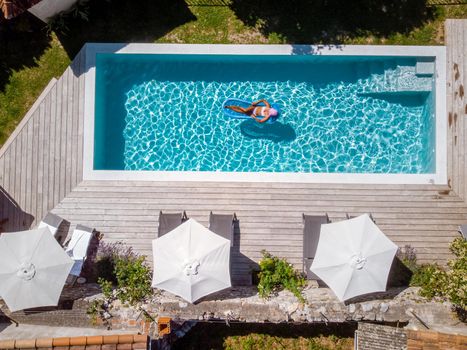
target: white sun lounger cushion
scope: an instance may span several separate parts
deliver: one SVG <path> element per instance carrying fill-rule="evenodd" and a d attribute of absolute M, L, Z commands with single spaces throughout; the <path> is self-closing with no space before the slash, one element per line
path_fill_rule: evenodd
<path fill-rule="evenodd" d="M 82 260 L 86 258 L 89 245 L 92 235 L 93 230 L 92 229 L 82 225 L 77 225 L 67 246 L 65 250 L 72 259 L 77 260 Z"/>
<path fill-rule="evenodd" d="M 41 228 L 48 227 L 53 236 L 55 236 L 58 230 L 58 229 L 63 221 L 63 220 L 64 219 L 59 216 L 52 213 L 48 213 L 39 224 L 38 226 L 39 230 Z"/>
<path fill-rule="evenodd" d="M 74 264 L 70 272 L 70 275 L 79 276 L 81 273 L 82 268 L 87 255 L 88 248 L 92 237 L 93 229 L 87 227 L 82 225 L 77 225 L 67 246 L 65 250 L 68 254 L 74 261 Z"/>

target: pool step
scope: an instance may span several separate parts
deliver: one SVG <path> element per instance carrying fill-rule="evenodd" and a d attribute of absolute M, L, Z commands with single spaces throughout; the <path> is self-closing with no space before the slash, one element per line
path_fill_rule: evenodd
<path fill-rule="evenodd" d="M 420 60 L 416 62 L 415 73 L 418 77 L 430 77 L 434 75 L 435 71 L 435 63 L 431 60 Z"/>
<path fill-rule="evenodd" d="M 380 75 L 372 72 L 379 71 L 379 67 L 373 66 L 369 69 L 372 73 L 368 83 L 363 88 L 363 93 L 375 93 L 398 92 L 427 92 L 431 91 L 433 82 L 432 75 L 427 74 L 429 73 L 431 68 L 428 64 L 424 65 L 425 62 L 421 62 L 417 75 L 417 66 L 399 65 L 392 67 L 388 64 Z"/>

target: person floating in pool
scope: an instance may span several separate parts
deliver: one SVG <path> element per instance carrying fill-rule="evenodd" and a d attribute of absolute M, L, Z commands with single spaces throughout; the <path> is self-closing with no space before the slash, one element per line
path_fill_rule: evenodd
<path fill-rule="evenodd" d="M 257 101 L 252 103 L 249 107 L 245 108 L 238 106 L 226 106 L 224 107 L 239 113 L 245 114 L 250 116 L 258 122 L 263 123 L 267 121 L 272 117 L 276 117 L 278 115 L 278 111 L 276 109 L 272 108 L 268 101 L 264 99 Z M 265 106 L 259 106 L 257 105 L 264 102 Z"/>

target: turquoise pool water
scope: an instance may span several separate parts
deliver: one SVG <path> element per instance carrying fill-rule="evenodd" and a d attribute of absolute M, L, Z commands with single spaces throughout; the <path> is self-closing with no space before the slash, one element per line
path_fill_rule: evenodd
<path fill-rule="evenodd" d="M 94 170 L 217 171 L 235 172 L 370 173 L 399 173 L 412 174 L 433 173 L 435 165 L 435 124 L 433 94 L 434 81 L 431 74 L 417 74 L 417 57 L 348 57 L 299 55 L 283 56 L 196 55 L 97 54 L 96 62 Z M 261 125 L 251 120 L 244 121 L 227 119 L 223 114 L 221 106 L 227 97 L 255 100 L 265 98 L 280 105 L 283 113 L 274 125 Z"/>

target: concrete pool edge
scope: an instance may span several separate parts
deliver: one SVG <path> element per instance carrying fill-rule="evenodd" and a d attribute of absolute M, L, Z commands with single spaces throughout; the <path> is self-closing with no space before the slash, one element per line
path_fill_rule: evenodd
<path fill-rule="evenodd" d="M 403 184 L 447 184 L 447 173 L 446 76 L 446 46 L 369 46 L 320 45 L 318 46 L 302 45 L 235 45 L 149 44 L 94 44 L 86 44 L 85 103 L 83 173 L 83 180 L 185 181 L 288 182 L 329 183 Z M 377 56 L 417 56 L 434 57 L 436 70 L 435 91 L 436 125 L 436 174 L 382 174 L 308 173 L 237 172 L 157 171 L 125 171 L 93 170 L 94 148 L 94 115 L 95 81 L 95 58 L 97 53 L 119 53 L 200 54 L 301 55 L 354 55 Z"/>

